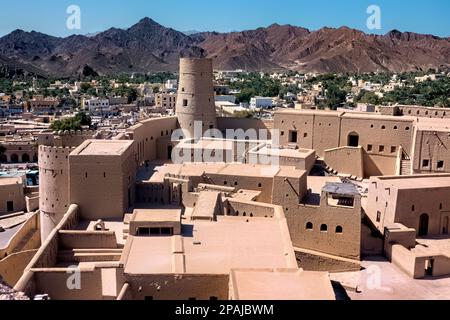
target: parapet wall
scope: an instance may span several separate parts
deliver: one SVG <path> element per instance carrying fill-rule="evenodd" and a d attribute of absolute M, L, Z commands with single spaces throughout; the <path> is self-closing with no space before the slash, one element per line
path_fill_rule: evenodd
<path fill-rule="evenodd" d="M 360 147 L 339 147 L 341 148 L 330 149 L 324 151 L 324 160 L 327 165 L 338 172 L 340 174 L 346 174 L 360 178 L 364 178 L 363 149 Z"/>
<path fill-rule="evenodd" d="M 227 209 L 228 209 L 228 215 L 249 217 L 249 218 L 253 217 L 274 218 L 276 214 L 276 206 L 274 205 L 257 202 L 250 201 L 234 200 L 230 198 L 228 201 L 229 205 Z M 282 208 L 278 209 L 282 212 Z"/>
<path fill-rule="evenodd" d="M 39 214 L 36 212 L 24 223 L 4 248 L 0 248 L 0 260 L 13 253 L 14 253 L 16 248 L 17 248 L 27 235 L 31 234 L 35 230 L 39 230 Z M 25 250 L 38 248 L 40 244 L 40 237 L 31 237 L 28 242 L 21 250 Z"/>
<path fill-rule="evenodd" d="M 40 145 L 60 147 L 76 147 L 86 140 L 92 139 L 95 137 L 96 131 L 91 130 L 81 131 L 80 130 L 76 131 L 61 131 L 57 132 L 49 131 L 44 131 L 38 134 L 38 144 Z"/>
<path fill-rule="evenodd" d="M 217 128 L 221 131 L 225 133 L 227 129 L 237 130 L 240 129 L 246 131 L 250 129 L 254 129 L 258 135 L 258 139 L 259 138 L 271 139 L 272 138 L 270 130 L 274 129 L 274 124 L 273 120 L 250 119 L 248 118 L 224 117 L 217 117 Z M 259 130 L 263 130 L 267 132 L 267 137 L 260 137 Z"/>
<path fill-rule="evenodd" d="M 168 143 L 165 150 L 165 154 L 161 154 L 162 151 L 158 152 L 158 146 L 157 141 L 160 139 L 167 139 L 169 142 L 173 131 L 177 129 L 177 117 L 165 117 L 163 118 L 154 118 L 143 121 L 127 130 L 128 139 L 134 140 L 135 151 L 134 151 L 139 163 L 142 163 L 146 161 L 152 161 L 161 158 L 166 158 L 168 151 Z"/>
<path fill-rule="evenodd" d="M 7 257 L 0 261 L 0 274 L 4 281 L 11 287 L 15 285 L 22 275 L 23 271 L 30 261 L 39 250 L 36 249 L 29 250 L 23 251 L 9 255 Z"/>
<path fill-rule="evenodd" d="M 73 249 L 95 249 L 100 248 L 107 249 L 105 248 L 117 249 L 117 241 L 116 236 L 114 231 L 84 231 L 64 230 L 59 231 L 58 240 L 60 248 Z"/>
<path fill-rule="evenodd" d="M 42 244 L 35 256 L 31 260 L 27 266 L 22 276 L 14 287 L 16 291 L 23 292 L 30 296 L 34 296 L 36 288 L 34 273 L 32 269 L 47 268 L 53 267 L 56 263 L 58 250 L 58 241 L 59 231 L 72 228 L 78 224 L 79 218 L 79 211 L 77 205 L 71 205 L 61 221 L 59 223 L 51 232 L 46 240 Z"/>

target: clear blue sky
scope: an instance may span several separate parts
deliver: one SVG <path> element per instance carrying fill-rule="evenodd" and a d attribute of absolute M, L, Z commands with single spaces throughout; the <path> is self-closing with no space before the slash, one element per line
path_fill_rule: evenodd
<path fill-rule="evenodd" d="M 75 33 L 85 34 L 105 30 L 111 27 L 126 28 L 132 25 L 142 18 L 147 16 L 164 25 L 180 31 L 196 30 L 201 31 L 217 31 L 221 32 L 250 29 L 275 23 L 302 26 L 314 30 L 325 26 L 334 27 L 347 26 L 371 33 L 385 33 L 393 29 L 423 33 L 429 33 L 441 36 L 450 36 L 450 0 L 444 0 L 244 0 L 73 0 L 11 0 L 2 2 L 0 13 L 0 37 L 16 29 L 33 30 L 57 36 L 65 36 Z M 370 4 L 375 4 L 381 7 L 382 29 L 375 32 L 367 29 L 366 22 L 368 15 L 366 11 Z M 73 4 L 81 7 L 81 30 L 72 31 L 66 28 L 67 7 Z"/>

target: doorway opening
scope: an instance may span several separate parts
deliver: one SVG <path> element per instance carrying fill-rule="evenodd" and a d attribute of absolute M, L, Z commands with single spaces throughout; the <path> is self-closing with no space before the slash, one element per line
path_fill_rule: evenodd
<path fill-rule="evenodd" d="M 427 236 L 428 234 L 429 217 L 428 214 L 423 214 L 420 216 L 419 227 L 419 236 Z"/>
<path fill-rule="evenodd" d="M 448 234 L 449 232 L 449 217 L 445 217 L 444 219 L 443 230 L 443 234 Z"/>
<path fill-rule="evenodd" d="M 425 261 L 425 274 L 428 276 L 433 276 L 434 259 L 429 259 Z"/>
<path fill-rule="evenodd" d="M 348 146 L 351 147 L 358 147 L 359 145 L 359 135 L 357 133 L 353 132 L 349 134 L 348 139 Z"/>
<path fill-rule="evenodd" d="M 172 154 L 173 148 L 170 144 L 170 146 L 168 146 L 168 154 L 167 156 L 169 160 L 172 160 Z"/>
<path fill-rule="evenodd" d="M 7 201 L 7 211 L 9 212 L 13 212 L 14 210 L 14 205 L 13 201 Z"/>

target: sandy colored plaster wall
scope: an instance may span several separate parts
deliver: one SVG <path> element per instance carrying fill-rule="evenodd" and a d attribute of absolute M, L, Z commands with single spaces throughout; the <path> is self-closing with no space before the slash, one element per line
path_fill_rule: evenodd
<path fill-rule="evenodd" d="M 58 246 L 58 238 L 59 230 L 62 230 L 72 228 L 78 223 L 79 215 L 79 209 L 77 205 L 71 205 L 61 221 L 59 223 L 51 232 L 47 239 L 43 242 L 38 251 L 31 260 L 25 269 L 24 273 L 17 283 L 14 288 L 18 291 L 24 292 L 30 295 L 34 295 L 35 284 L 34 281 L 35 277 L 31 269 L 36 268 L 46 268 L 54 266 L 57 260 Z"/>
<path fill-rule="evenodd" d="M 198 300 L 208 300 L 212 297 L 216 297 L 220 300 L 227 300 L 229 288 L 229 275 L 190 275 L 184 274 L 182 275 L 159 275 L 137 276 L 126 276 L 127 281 L 130 285 L 130 294 L 132 300 L 143 300 L 147 297 L 151 297 L 155 300 L 187 300 L 190 298 L 194 298 Z M 139 293 L 140 286 L 142 290 Z"/>
<path fill-rule="evenodd" d="M 274 218 L 275 214 L 275 207 L 272 205 L 266 205 L 262 203 L 258 203 L 249 201 L 245 202 L 241 201 L 237 201 L 232 199 L 228 199 L 229 206 L 228 207 L 228 214 L 226 215 L 240 216 L 253 217 L 257 217 Z"/>
<path fill-rule="evenodd" d="M 161 204 L 168 203 L 168 186 L 163 183 L 154 183 L 144 182 L 136 184 L 136 198 L 139 203 L 144 203 Z M 185 193 L 183 193 L 183 201 L 185 201 Z M 189 206 L 192 207 L 192 205 Z"/>
<path fill-rule="evenodd" d="M 36 196 L 25 196 L 26 209 L 28 213 L 36 210 L 39 209 L 39 195 L 34 195 Z"/>
<path fill-rule="evenodd" d="M 413 157 L 413 171 L 415 174 L 440 173 L 450 172 L 450 137 L 448 131 L 427 131 L 417 130 L 415 142 L 415 147 Z M 443 162 L 441 168 L 439 162 Z"/>
<path fill-rule="evenodd" d="M 444 218 L 450 215 L 448 211 L 450 208 L 450 204 L 448 196 L 450 193 L 450 188 L 436 188 L 432 189 L 399 190 L 395 213 L 395 222 L 401 223 L 410 228 L 414 228 L 419 233 L 420 219 L 423 214 L 427 214 L 429 218 L 428 227 L 428 235 L 441 235 L 443 230 L 442 230 Z"/>
<path fill-rule="evenodd" d="M 306 196 L 307 190 L 307 178 L 306 173 L 300 176 L 294 177 L 288 177 L 281 174 L 279 174 L 273 178 L 272 195 L 272 204 L 282 206 L 286 214 L 297 211 L 299 202 Z"/>
<path fill-rule="evenodd" d="M 395 212 L 397 204 L 398 195 L 398 191 L 396 188 L 386 189 L 382 181 L 376 178 L 370 179 L 369 188 L 367 203 L 365 211 L 367 216 L 378 230 L 383 234 L 384 234 L 386 226 L 391 225 L 396 222 L 395 219 Z"/>
<path fill-rule="evenodd" d="M 396 175 L 397 160 L 397 156 L 395 155 L 390 156 L 378 155 L 365 152 L 363 153 L 364 165 L 364 171 L 366 177 L 378 176 L 387 175 Z"/>
<path fill-rule="evenodd" d="M 294 212 L 290 211 L 285 213 L 292 241 L 294 247 L 302 248 L 352 259 L 360 259 L 361 215 L 361 208 L 359 203 L 355 199 L 355 207 L 351 208 L 326 205 L 326 199 L 322 199 L 320 207 L 316 207 L 303 205 L 299 205 L 298 210 Z M 342 227 L 342 232 L 338 232 L 337 227 Z M 326 226 L 326 231 L 322 230 L 322 226 Z M 312 229 L 307 224 L 312 223 Z"/>
<path fill-rule="evenodd" d="M 313 146 L 316 151 L 320 156 L 324 156 L 325 150 L 341 146 L 339 142 L 340 136 L 340 126 L 341 128 L 340 118 L 336 116 L 328 116 L 316 115 L 314 119 L 313 130 L 312 134 L 313 140 Z"/>
<path fill-rule="evenodd" d="M 109 157 L 115 159 L 95 159 L 95 157 L 86 157 L 86 159 L 75 160 L 70 162 L 70 201 L 79 205 L 83 218 L 92 220 L 110 218 L 121 218 L 126 210 L 125 195 L 123 189 L 123 174 L 119 157 Z M 106 160 L 115 160 L 114 162 Z"/>
<path fill-rule="evenodd" d="M 450 256 L 448 255 L 441 255 L 434 258 L 433 276 L 437 277 L 442 276 L 446 276 L 450 275 Z"/>
<path fill-rule="evenodd" d="M 35 280 L 36 294 L 48 294 L 52 300 L 103 300 L 102 289 L 102 278 L 101 269 L 97 268 L 94 268 L 90 270 L 81 270 L 79 279 L 81 284 L 80 289 L 74 289 L 72 290 L 68 288 L 67 283 L 72 283 L 68 278 L 74 274 L 67 272 L 67 269 L 37 269 L 33 270 Z"/>
<path fill-rule="evenodd" d="M 392 108 L 390 109 L 396 108 L 398 113 L 405 116 L 411 116 L 431 118 L 450 118 L 450 108 L 435 108 L 415 106 L 400 105 L 396 107 L 383 107 L 386 108 Z M 385 109 L 387 114 L 389 111 Z"/>
<path fill-rule="evenodd" d="M 335 273 L 340 272 L 344 272 L 359 271 L 361 267 L 359 261 L 354 261 L 334 259 L 328 256 L 319 254 L 313 254 L 309 252 L 301 251 L 296 251 L 295 254 L 299 268 L 301 268 L 307 271 L 326 271 Z"/>
<path fill-rule="evenodd" d="M 95 131 L 89 130 L 84 131 L 60 132 L 59 133 L 50 131 L 41 133 L 37 135 L 38 137 L 38 144 L 43 146 L 66 147 L 70 147 L 70 148 L 79 146 L 83 142 L 88 139 L 92 139 L 95 134 Z"/>
<path fill-rule="evenodd" d="M 273 129 L 273 121 L 271 120 L 249 119 L 245 118 L 221 117 L 217 117 L 218 127 L 219 130 L 224 133 L 226 139 L 226 129 L 232 130 L 241 129 L 245 131 L 252 129 L 256 129 L 258 136 L 258 138 L 262 137 L 266 139 L 271 139 L 271 134 L 270 130 Z M 260 135 L 260 130 L 267 131 L 267 136 Z"/>
<path fill-rule="evenodd" d="M 172 152 L 169 152 L 174 148 L 173 144 L 171 140 L 171 136 L 163 136 L 165 137 L 160 137 L 157 139 L 156 148 L 156 158 L 159 160 L 170 160 L 172 157 Z"/>
<path fill-rule="evenodd" d="M 325 150 L 324 154 L 324 160 L 326 164 L 341 174 L 348 174 L 354 176 L 363 178 L 364 176 L 363 155 L 363 151 L 361 147 L 340 147 L 340 148 Z"/>
<path fill-rule="evenodd" d="M 83 231 L 61 230 L 58 235 L 58 244 L 60 248 L 73 249 L 85 249 L 108 248 L 117 248 L 117 242 L 115 233 L 112 231 Z"/>
<path fill-rule="evenodd" d="M 361 118 L 343 117 L 342 122 L 340 136 L 340 145 L 344 146 L 348 144 L 348 138 L 350 134 L 358 133 L 359 139 L 359 145 L 361 146 L 369 153 L 368 145 L 372 145 L 373 154 L 392 156 L 396 156 L 398 148 L 402 146 L 407 154 L 411 154 L 413 135 L 413 120 L 406 121 L 401 119 L 397 119 L 394 117 L 390 119 L 380 119 L 367 116 L 367 118 Z M 396 147 L 396 151 L 391 153 L 391 147 Z M 380 151 L 380 146 L 384 146 L 384 151 Z"/>
<path fill-rule="evenodd" d="M 400 244 L 395 244 L 388 250 L 389 254 L 388 257 L 394 265 L 398 267 L 409 276 L 415 279 L 420 279 L 425 277 L 426 273 L 426 262 L 433 260 L 433 267 L 431 276 L 435 277 L 446 276 L 450 275 L 450 258 L 448 255 L 426 256 L 416 256 L 415 253 L 409 250 Z"/>
<path fill-rule="evenodd" d="M 411 251 L 399 244 L 394 244 L 390 250 L 391 254 L 391 262 L 399 268 L 409 276 L 416 279 L 423 278 L 425 275 L 425 258 L 416 258 L 414 254 Z"/>
<path fill-rule="evenodd" d="M 380 234 L 375 233 L 375 230 L 373 230 L 368 226 L 364 223 L 362 223 L 361 228 L 361 257 L 376 256 L 381 256 L 383 253 L 383 240 Z"/>
<path fill-rule="evenodd" d="M 35 249 L 40 246 L 41 242 L 38 231 L 39 229 L 39 214 L 40 213 L 36 212 L 23 224 L 17 232 L 10 240 L 8 244 L 5 248 L 0 248 L 0 260 L 7 256 L 17 251 L 17 247 L 22 251 L 24 250 Z M 25 244 L 24 239 L 29 239 Z M 35 235 L 32 234 L 35 233 Z"/>
<path fill-rule="evenodd" d="M 445 230 L 446 217 L 450 217 L 450 203 L 448 199 L 449 188 L 445 187 L 439 188 L 440 187 L 423 189 L 420 188 L 399 190 L 388 183 L 384 183 L 383 178 L 373 178 L 369 185 L 369 194 L 366 208 L 366 212 L 368 216 L 377 228 L 383 233 L 385 227 L 396 223 L 400 223 L 419 232 L 420 220 L 425 213 L 428 217 L 428 235 L 441 235 Z M 401 179 L 415 179 L 418 177 L 410 176 L 402 176 Z M 394 177 L 385 177 L 387 179 Z"/>
<path fill-rule="evenodd" d="M 24 188 L 23 184 L 7 184 L 3 185 L 0 185 L 0 216 L 5 215 L 9 213 L 7 203 L 11 200 L 13 203 L 14 208 L 13 212 L 16 212 L 25 211 L 26 207 L 25 202 L 24 192 Z"/>
<path fill-rule="evenodd" d="M 272 203 L 272 197 L 273 179 L 270 177 L 241 176 L 236 176 L 220 174 L 207 174 L 211 181 L 204 181 L 207 183 L 211 183 L 224 186 L 235 187 L 239 189 L 256 190 L 261 191 L 260 195 L 257 197 L 256 201 L 267 203 Z"/>
<path fill-rule="evenodd" d="M 194 137 L 194 129 L 196 121 L 202 121 L 202 130 L 201 135 L 205 131 L 212 128 L 217 128 L 217 124 L 214 97 L 212 59 L 196 59 L 182 58 L 180 61 L 180 72 L 179 87 L 176 106 L 176 112 L 180 126 L 187 133 L 188 137 Z"/>
<path fill-rule="evenodd" d="M 106 219 L 121 218 L 135 200 L 135 183 L 136 161 L 135 161 L 132 146 L 124 151 L 122 155 L 70 155 L 69 159 L 70 165 L 70 201 L 79 205 L 81 214 L 83 218 L 92 220 L 99 219 Z"/>
<path fill-rule="evenodd" d="M 47 238 L 51 231 L 59 222 L 67 210 L 69 205 L 69 163 L 68 159 L 69 155 L 73 150 L 73 148 L 54 147 L 41 145 L 39 149 L 39 190 L 41 197 L 39 197 L 41 214 L 41 235 L 42 239 Z"/>
<path fill-rule="evenodd" d="M 28 264 L 37 252 L 37 248 L 36 249 L 23 251 L 9 255 L 7 257 L 0 261 L 0 275 L 7 284 L 11 287 L 15 285 L 22 275 L 24 270 Z"/>
<path fill-rule="evenodd" d="M 143 121 L 137 125 L 132 127 L 128 130 L 131 139 L 135 140 L 135 153 L 139 163 L 147 161 L 152 161 L 157 159 L 157 139 L 164 137 L 171 137 L 172 132 L 177 128 L 177 117 L 165 117 L 163 118 L 154 118 Z"/>
<path fill-rule="evenodd" d="M 353 117 L 347 114 L 338 112 L 317 112 L 313 113 L 309 112 L 287 113 L 281 112 L 275 113 L 274 126 L 280 130 L 280 145 L 295 144 L 301 148 L 314 149 L 319 157 L 324 157 L 325 150 L 348 146 L 350 135 L 358 136 L 358 145 L 364 149 L 364 169 L 366 176 L 394 174 L 398 150 L 402 146 L 407 154 L 411 154 L 414 131 L 413 126 L 413 120 L 391 119 L 380 119 L 369 116 L 365 117 Z M 292 134 L 297 135 L 297 142 L 292 141 Z"/>

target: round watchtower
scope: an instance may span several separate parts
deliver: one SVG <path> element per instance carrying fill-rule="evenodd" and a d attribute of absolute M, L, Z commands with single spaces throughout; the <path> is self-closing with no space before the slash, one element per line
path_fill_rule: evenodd
<path fill-rule="evenodd" d="M 75 148 L 54 147 L 41 145 L 39 148 L 39 169 L 40 213 L 41 240 L 44 241 L 53 229 L 60 221 L 68 209 L 69 203 L 69 163 L 68 156 Z"/>
<path fill-rule="evenodd" d="M 194 137 L 194 130 L 195 126 L 200 126 L 196 122 L 200 123 L 202 130 L 196 134 L 202 134 L 209 129 L 217 128 L 217 122 L 215 108 L 213 80 L 213 73 L 212 60 L 204 58 L 182 58 L 180 61 L 180 80 L 176 108 L 176 113 L 179 122 L 180 128 L 184 130 L 187 139 Z"/>

